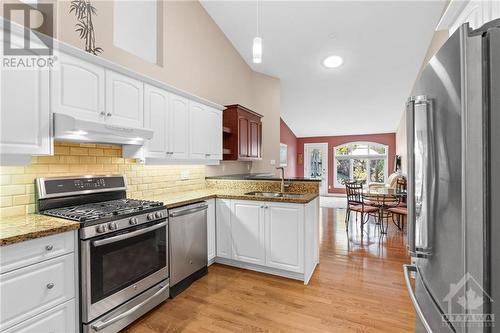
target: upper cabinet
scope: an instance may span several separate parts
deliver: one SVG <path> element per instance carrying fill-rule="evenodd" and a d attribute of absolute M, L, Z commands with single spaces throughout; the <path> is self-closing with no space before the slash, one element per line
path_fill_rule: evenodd
<path fill-rule="evenodd" d="M 147 85 L 145 87 L 145 126 L 154 130 L 154 136 L 148 143 L 146 149 L 146 158 L 177 159 L 188 159 L 188 132 L 189 126 L 188 119 L 188 100 L 184 98 L 168 92 L 162 89 Z"/>
<path fill-rule="evenodd" d="M 449 35 L 453 34 L 461 25 L 467 22 L 472 29 L 476 29 L 488 22 L 500 18 L 500 2 L 497 0 L 472 0 L 468 1 L 451 1 L 446 10 L 437 28 L 438 30 L 449 29 Z"/>
<path fill-rule="evenodd" d="M 64 53 L 60 53 L 58 69 L 56 68 L 50 72 L 51 90 L 51 103 L 52 111 L 69 115 L 85 120 L 96 121 L 105 121 L 105 72 L 104 68 L 82 60 Z"/>
<path fill-rule="evenodd" d="M 260 160 L 262 157 L 262 126 L 261 115 L 240 105 L 228 105 L 223 114 L 223 128 L 224 136 L 223 140 L 224 154 L 224 160 Z"/>
<path fill-rule="evenodd" d="M 51 127 L 49 97 L 49 72 L 45 69 L 9 69 L 3 68 L 1 72 L 0 93 L 1 108 L 0 117 L 0 149 L 2 156 L 2 164 L 19 164 L 29 162 L 32 155 L 48 155 L 52 153 Z M 21 37 L 17 42 L 13 38 L 12 43 L 21 45 L 23 40 Z"/>
<path fill-rule="evenodd" d="M 191 159 L 200 160 L 222 160 L 222 113 L 221 111 L 196 102 L 190 102 L 189 111 L 189 133 L 190 151 L 189 155 Z"/>
<path fill-rule="evenodd" d="M 106 120 L 111 124 L 119 126 L 132 127 L 143 127 L 143 110 L 144 102 L 143 98 L 144 86 L 143 82 L 134 79 L 110 70 L 106 70 Z"/>

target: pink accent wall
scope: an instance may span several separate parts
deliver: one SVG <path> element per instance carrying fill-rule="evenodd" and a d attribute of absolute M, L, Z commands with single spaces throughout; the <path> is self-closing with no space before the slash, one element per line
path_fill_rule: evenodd
<path fill-rule="evenodd" d="M 333 148 L 346 143 L 360 141 L 373 142 L 388 145 L 389 149 L 388 162 L 388 174 L 390 175 L 392 172 L 394 164 L 394 159 L 396 152 L 396 140 L 395 133 L 389 133 L 385 134 L 356 135 L 340 136 L 314 137 L 299 138 L 297 140 L 298 143 L 297 148 L 297 154 L 302 154 L 301 163 L 296 165 L 296 176 L 300 177 L 304 177 L 304 143 L 328 143 L 328 184 L 329 186 L 328 193 L 345 193 L 345 188 L 335 188 L 334 181 Z"/>
<path fill-rule="evenodd" d="M 280 143 L 287 144 L 288 148 L 288 155 L 287 153 L 288 160 L 288 164 L 285 170 L 285 177 L 293 177 L 297 176 L 297 170 L 296 166 L 297 162 L 297 138 L 292 131 L 282 119 L 280 119 Z"/>

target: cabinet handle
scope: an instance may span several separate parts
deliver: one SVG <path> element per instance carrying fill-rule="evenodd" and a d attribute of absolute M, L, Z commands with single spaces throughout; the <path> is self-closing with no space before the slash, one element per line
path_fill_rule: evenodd
<path fill-rule="evenodd" d="M 265 206 L 260 206 L 261 209 L 265 208 Z"/>
<path fill-rule="evenodd" d="M 54 250 L 53 249 L 53 245 L 48 245 L 44 248 L 48 251 Z"/>
<path fill-rule="evenodd" d="M 52 289 L 54 287 L 54 283 L 49 283 L 46 285 L 47 289 Z"/>
<path fill-rule="evenodd" d="M 101 111 L 100 114 L 101 116 L 105 116 L 107 114 L 103 111 Z"/>
<path fill-rule="evenodd" d="M 109 117 L 113 115 L 109 112 L 105 115 Z"/>

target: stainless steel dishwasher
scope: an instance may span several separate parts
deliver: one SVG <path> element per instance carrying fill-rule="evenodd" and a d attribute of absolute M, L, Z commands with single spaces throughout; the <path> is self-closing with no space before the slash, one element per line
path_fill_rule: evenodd
<path fill-rule="evenodd" d="M 174 297 L 183 291 L 193 282 L 199 278 L 207 274 L 207 212 L 208 204 L 205 201 L 169 210 L 169 239 L 170 279 L 170 297 Z"/>

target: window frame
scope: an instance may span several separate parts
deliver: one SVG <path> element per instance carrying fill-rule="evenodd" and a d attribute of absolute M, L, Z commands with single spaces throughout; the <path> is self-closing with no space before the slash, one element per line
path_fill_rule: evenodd
<path fill-rule="evenodd" d="M 352 178 L 353 170 L 353 160 L 357 159 L 366 161 L 367 178 L 366 183 L 370 183 L 370 161 L 384 159 L 384 184 L 388 177 L 388 164 L 389 146 L 385 144 L 369 141 L 352 141 L 333 147 L 334 187 L 341 188 L 346 185 L 339 183 L 337 176 L 337 160 L 349 160 L 349 167 L 350 165 L 349 174 Z M 350 154 L 344 155 L 337 155 L 336 151 L 340 148 L 352 146 L 361 144 L 368 145 L 368 152 L 371 147 L 383 147 L 385 152 L 384 154 L 376 154 L 354 155 Z"/>

